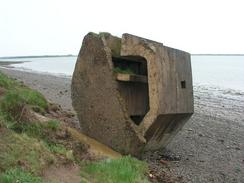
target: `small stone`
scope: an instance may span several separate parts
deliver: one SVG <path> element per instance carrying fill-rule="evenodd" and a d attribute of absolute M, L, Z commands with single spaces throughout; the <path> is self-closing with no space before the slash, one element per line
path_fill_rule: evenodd
<path fill-rule="evenodd" d="M 200 133 L 199 134 L 198 133 L 199 137 L 203 137 L 204 135 Z"/>
<path fill-rule="evenodd" d="M 235 147 L 235 150 L 240 150 L 240 147 Z"/>
<path fill-rule="evenodd" d="M 177 155 L 176 157 L 175 155 L 175 161 L 179 161 L 181 158 L 181 157 Z"/>
<path fill-rule="evenodd" d="M 216 140 L 219 142 L 224 143 L 224 141 L 225 140 L 221 139 Z"/>
<path fill-rule="evenodd" d="M 180 179 L 183 179 L 183 176 L 179 176 L 176 178 Z"/>
<path fill-rule="evenodd" d="M 168 164 L 168 162 L 164 160 L 160 160 L 160 163 L 166 165 Z"/>

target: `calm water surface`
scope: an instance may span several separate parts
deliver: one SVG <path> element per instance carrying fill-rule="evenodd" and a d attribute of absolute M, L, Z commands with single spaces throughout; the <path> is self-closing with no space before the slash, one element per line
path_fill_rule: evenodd
<path fill-rule="evenodd" d="M 191 57 L 192 63 L 193 80 L 194 84 L 209 85 L 215 86 L 222 87 L 226 89 L 232 89 L 244 91 L 244 56 L 193 56 Z"/>
<path fill-rule="evenodd" d="M 244 92 L 244 56 L 212 56 L 203 55 L 199 56 L 191 56 L 193 77 L 194 86 L 206 87 L 218 90 L 221 89 L 227 91 L 235 90 L 237 91 Z M 5 59 L 1 59 L 1 61 L 24 61 L 24 63 L 18 64 L 13 64 L 12 66 L 19 70 L 26 70 L 32 72 L 36 72 L 49 73 L 59 75 L 63 75 L 72 76 L 73 71 L 75 66 L 76 57 L 46 57 L 44 58 L 37 58 Z"/>

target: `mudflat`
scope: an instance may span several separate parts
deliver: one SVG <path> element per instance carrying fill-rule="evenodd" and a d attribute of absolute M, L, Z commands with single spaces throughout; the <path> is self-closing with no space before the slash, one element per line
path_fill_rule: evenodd
<path fill-rule="evenodd" d="M 244 93 L 240 92 L 227 91 L 223 91 L 221 95 L 215 93 L 213 90 L 199 86 L 194 86 L 194 107 L 195 111 L 193 116 L 176 136 L 172 142 L 168 145 L 166 149 L 154 152 L 147 152 L 141 158 L 149 163 L 152 168 L 158 173 L 165 172 L 173 176 L 180 182 L 244 182 Z M 28 86 L 41 92 L 49 100 L 54 103 L 60 104 L 62 108 L 69 111 L 73 111 L 70 93 L 71 78 L 51 75 L 11 70 L 11 69 L 0 68 L 0 71 L 12 77 L 22 81 Z"/>

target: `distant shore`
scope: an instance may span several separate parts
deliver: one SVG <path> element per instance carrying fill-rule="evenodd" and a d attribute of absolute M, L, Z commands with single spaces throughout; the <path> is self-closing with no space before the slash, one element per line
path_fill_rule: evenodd
<path fill-rule="evenodd" d="M 69 55 L 40 55 L 26 56 L 10 56 L 0 57 L 0 59 L 11 59 L 26 58 L 41 58 L 56 57 L 77 57 L 77 55 L 67 54 Z"/>
<path fill-rule="evenodd" d="M 79 55 L 75 55 L 69 54 L 67 55 L 41 55 L 25 56 L 8 56 L 0 57 L 0 59 L 16 59 L 21 58 L 19 59 L 26 58 L 45 58 L 60 57 L 76 57 Z M 238 54 L 219 54 L 215 53 L 217 54 L 205 53 L 204 54 L 198 53 L 194 53 L 196 54 L 191 54 L 191 56 L 244 56 L 244 53 Z"/>
<path fill-rule="evenodd" d="M 76 57 L 79 55 L 68 54 L 66 55 L 33 55 L 29 56 L 31 55 L 25 56 L 4 56 L 0 57 L 0 59 L 16 59 L 20 58 L 18 59 L 27 58 L 44 58 L 61 57 Z M 244 53 L 229 54 L 225 54 L 211 53 L 203 53 L 205 54 L 199 53 L 193 53 L 195 54 L 191 54 L 191 56 L 244 56 Z"/>
<path fill-rule="evenodd" d="M 0 66 L 6 66 L 14 64 L 20 64 L 25 62 L 23 61 L 1 61 L 0 59 Z"/>
<path fill-rule="evenodd" d="M 244 107 L 244 95 L 238 95 L 239 99 L 234 99 L 227 96 L 217 96 L 213 94 L 211 90 L 204 90 L 196 85 L 194 88 L 194 100 L 195 112 L 191 119 L 177 135 L 172 142 L 168 145 L 167 150 L 169 157 L 173 156 L 172 161 L 167 161 L 167 167 L 159 161 L 165 157 L 164 151 L 150 152 L 146 153 L 143 157 L 144 160 L 148 161 L 150 165 L 160 172 L 164 171 L 186 182 L 244 182 Z M 4 68 L 0 68 L 0 71 L 12 77 L 22 81 L 28 86 L 41 92 L 52 102 L 60 104 L 66 110 L 73 111 L 71 99 L 71 93 L 70 88 L 71 82 L 71 78 L 59 77 L 52 75 L 18 71 Z"/>
<path fill-rule="evenodd" d="M 191 56 L 244 56 L 244 54 L 191 54 Z"/>

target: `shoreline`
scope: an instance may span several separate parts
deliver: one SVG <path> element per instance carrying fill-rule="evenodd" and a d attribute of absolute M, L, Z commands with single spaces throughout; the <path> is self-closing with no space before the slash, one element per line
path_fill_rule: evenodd
<path fill-rule="evenodd" d="M 15 64 L 21 64 L 27 62 L 33 62 L 31 61 L 2 61 L 0 58 L 0 68 L 13 70 L 18 71 L 31 73 L 35 74 L 46 75 L 56 76 L 57 77 L 72 78 L 72 73 L 67 74 L 63 73 L 59 73 L 44 71 L 40 71 L 31 69 L 24 67 L 16 67 Z M 204 82 L 200 83 L 195 81 L 195 83 L 193 80 L 193 84 L 194 90 L 197 86 L 198 88 L 202 88 L 205 90 L 206 88 L 211 90 L 214 92 L 218 91 L 224 94 L 228 94 L 239 95 L 244 95 L 244 88 L 239 86 L 243 86 L 241 85 L 234 88 L 229 87 L 226 85 L 219 85 L 215 83 L 211 84 L 212 83 Z M 194 80 L 195 80 L 194 76 L 193 79 Z"/>
<path fill-rule="evenodd" d="M 242 93 L 235 99 L 227 95 L 214 95 L 211 90 L 203 90 L 200 86 L 194 89 L 194 101 L 195 113 L 173 140 L 167 147 L 166 150 L 170 155 L 176 157 L 173 161 L 167 161 L 167 166 L 163 165 L 159 161 L 165 157 L 165 151 L 160 150 L 155 152 L 147 152 L 142 158 L 145 160 L 158 171 L 165 171 L 173 176 L 183 180 L 183 182 L 244 182 L 244 108 L 244 97 Z M 71 78 L 64 77 L 45 74 L 26 72 L 4 68 L 0 68 L 0 71 L 12 77 L 24 82 L 28 86 L 39 91 L 49 100 L 54 103 L 60 104 L 62 108 L 69 111 L 73 111 L 71 99 L 71 94 L 70 90 Z"/>
<path fill-rule="evenodd" d="M 0 71 L 11 77 L 21 81 L 31 88 L 37 90 L 43 94 L 50 102 L 59 104 L 64 109 L 70 111 L 74 111 L 72 106 L 70 89 L 71 77 L 58 76 L 45 73 L 40 73 L 24 71 L 17 70 L 3 67 L 0 67 Z"/>
<path fill-rule="evenodd" d="M 0 59 L 0 68 L 5 69 L 7 69 L 16 71 L 25 72 L 36 74 L 45 75 L 57 76 L 58 77 L 70 78 L 73 76 L 61 73 L 57 73 L 45 72 L 37 71 L 30 69 L 29 69 L 22 67 L 15 67 L 14 64 L 21 64 L 27 62 L 32 62 L 30 61 L 1 61 Z"/>
<path fill-rule="evenodd" d="M 21 64 L 27 61 L 1 61 L 0 59 L 0 66 L 5 66 L 6 67 L 13 64 Z"/>

